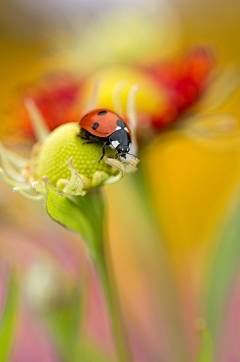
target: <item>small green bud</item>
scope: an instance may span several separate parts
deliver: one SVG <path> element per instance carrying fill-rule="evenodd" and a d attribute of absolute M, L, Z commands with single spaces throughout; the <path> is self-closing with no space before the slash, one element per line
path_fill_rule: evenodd
<path fill-rule="evenodd" d="M 56 128 L 52 133 L 48 130 L 43 118 L 33 100 L 27 99 L 25 103 L 28 112 L 35 132 L 39 141 L 33 146 L 31 157 L 29 160 L 12 153 L 0 144 L 0 153 L 1 159 L 0 176 L 4 181 L 8 185 L 15 191 L 32 200 L 41 200 L 45 198 L 47 194 L 47 190 L 50 186 L 63 196 L 84 196 L 89 189 L 118 182 L 123 177 L 127 174 L 135 172 L 137 164 L 139 161 L 136 157 L 129 154 L 126 158 L 115 159 L 116 151 L 108 146 L 105 150 L 105 157 L 99 162 L 103 154 L 103 144 L 99 143 L 92 143 L 80 137 L 80 127 L 78 123 L 68 123 Z M 132 140 L 136 151 L 135 132 L 135 125 L 134 95 L 136 91 L 136 86 L 129 93 L 129 117 L 132 121 Z"/>
<path fill-rule="evenodd" d="M 76 123 L 69 123 L 61 126 L 51 132 L 43 144 L 36 158 L 35 173 L 36 178 L 41 180 L 43 176 L 47 176 L 48 179 L 54 187 L 57 187 L 59 180 L 70 180 L 71 176 L 71 172 L 69 166 L 69 160 L 72 156 L 72 162 L 77 173 L 87 180 L 90 180 L 85 185 L 85 189 L 93 187 L 92 182 L 95 173 L 101 171 L 104 175 L 111 176 L 117 174 L 117 169 L 108 165 L 104 160 L 98 162 L 102 154 L 102 145 L 97 143 L 89 144 L 83 144 L 87 141 L 79 137 L 80 131 L 80 126 Z M 114 159 L 116 151 L 108 147 L 106 150 L 106 156 Z"/>

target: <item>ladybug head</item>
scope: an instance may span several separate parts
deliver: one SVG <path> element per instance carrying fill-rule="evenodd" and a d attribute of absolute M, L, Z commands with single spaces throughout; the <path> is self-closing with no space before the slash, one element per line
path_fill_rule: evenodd
<path fill-rule="evenodd" d="M 131 139 L 128 132 L 126 130 L 122 129 L 115 131 L 109 138 L 109 142 L 117 151 L 116 157 L 123 156 L 130 152 L 130 147 Z"/>
<path fill-rule="evenodd" d="M 115 158 L 124 157 L 126 160 L 126 154 L 129 153 L 130 149 L 129 145 L 125 145 L 119 144 L 117 148 L 117 152 Z"/>
<path fill-rule="evenodd" d="M 125 154 L 129 152 L 130 150 L 129 146 L 125 146 L 120 144 L 117 148 L 117 151 L 119 154 L 123 153 L 121 154 Z"/>

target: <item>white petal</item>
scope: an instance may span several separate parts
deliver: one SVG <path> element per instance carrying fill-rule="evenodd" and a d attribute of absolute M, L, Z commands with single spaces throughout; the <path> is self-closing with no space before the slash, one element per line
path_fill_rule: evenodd
<path fill-rule="evenodd" d="M 13 181 L 20 182 L 26 182 L 26 180 L 24 176 L 12 166 L 12 165 L 9 161 L 4 149 L 0 143 L 0 153 L 1 165 L 7 174 Z"/>
<path fill-rule="evenodd" d="M 39 109 L 32 98 L 27 98 L 24 100 L 24 104 L 28 114 L 37 140 L 43 142 L 47 137 L 50 132 L 50 130 L 47 125 Z"/>
<path fill-rule="evenodd" d="M 0 142 L 0 150 L 1 154 L 3 152 L 8 159 L 10 163 L 18 169 L 20 169 L 24 167 L 29 161 L 29 160 L 9 150 Z"/>
<path fill-rule="evenodd" d="M 2 179 L 6 184 L 12 188 L 16 187 L 20 187 L 22 189 L 27 190 L 31 190 L 31 186 L 30 184 L 26 182 L 27 183 L 20 183 L 13 180 L 6 175 L 5 171 L 1 168 L 0 169 L 0 175 Z"/>
<path fill-rule="evenodd" d="M 72 156 L 69 160 L 69 168 L 71 172 L 71 175 L 70 182 L 64 187 L 63 192 L 64 194 L 69 195 L 80 196 L 84 196 L 86 193 L 86 191 L 83 191 L 83 189 L 89 182 L 89 180 L 85 177 L 84 176 L 79 174 L 74 167 L 72 159 Z"/>
<path fill-rule="evenodd" d="M 129 83 L 125 80 L 120 80 L 115 86 L 113 92 L 113 97 L 112 95 L 113 101 L 114 109 L 117 114 L 121 116 L 125 115 L 124 114 L 122 106 L 121 98 L 121 94 L 123 90 L 128 84 Z"/>
<path fill-rule="evenodd" d="M 137 121 L 136 110 L 136 92 L 140 89 L 140 85 L 136 84 L 132 86 L 128 94 L 127 105 L 127 116 L 130 122 L 130 128 L 132 132 L 132 146 L 131 153 L 132 151 L 135 155 L 137 152 L 136 132 Z"/>
<path fill-rule="evenodd" d="M 15 187 L 14 189 L 13 187 L 13 191 L 16 191 L 22 195 L 27 198 L 35 201 L 39 201 L 43 199 L 44 199 L 44 195 L 40 194 L 39 195 L 35 195 L 29 194 L 23 190 L 23 189 L 19 187 Z"/>
<path fill-rule="evenodd" d="M 84 114 L 85 114 L 92 110 L 96 108 L 98 96 L 99 96 L 100 90 L 103 84 L 103 81 L 101 79 L 97 79 L 94 84 L 93 90 L 89 100 L 84 109 Z"/>

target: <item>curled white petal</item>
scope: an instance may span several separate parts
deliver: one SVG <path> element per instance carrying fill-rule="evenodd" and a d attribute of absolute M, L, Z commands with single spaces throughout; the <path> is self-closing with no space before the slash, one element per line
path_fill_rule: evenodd
<path fill-rule="evenodd" d="M 69 168 L 71 172 L 71 177 L 69 183 L 65 186 L 63 190 L 62 190 L 64 194 L 79 196 L 81 195 L 82 196 L 86 194 L 86 191 L 83 191 L 83 189 L 89 182 L 87 178 L 82 175 L 79 174 L 74 167 L 72 159 L 72 156 L 69 160 Z"/>
<path fill-rule="evenodd" d="M 108 174 L 103 171 L 96 171 L 93 176 L 92 181 L 92 186 L 95 187 L 99 186 L 100 185 L 108 178 Z"/>
<path fill-rule="evenodd" d="M 110 184 L 115 183 L 121 180 L 125 175 L 125 168 L 123 164 L 123 163 L 118 160 L 110 158 L 107 158 L 105 155 L 104 157 L 104 161 L 109 165 L 115 168 L 119 171 L 117 175 L 112 176 L 108 177 L 108 179 L 103 183 L 106 184 Z"/>
<path fill-rule="evenodd" d="M 126 173 L 133 173 L 137 171 L 137 164 L 139 163 L 139 159 L 135 157 L 134 157 L 130 156 L 132 157 L 127 157 L 125 161 L 127 163 L 125 167 L 126 171 Z"/>
<path fill-rule="evenodd" d="M 35 191 L 43 195 L 46 195 L 46 188 L 40 183 L 41 182 L 36 181 L 32 182 L 32 188 L 36 190 Z"/>
<path fill-rule="evenodd" d="M 15 191 L 19 193 L 25 197 L 32 200 L 37 201 L 44 199 L 44 195 L 41 194 L 37 195 L 33 195 L 26 192 L 21 188 L 19 187 L 15 187 L 14 186 L 13 191 Z"/>
<path fill-rule="evenodd" d="M 1 165 L 10 178 L 14 181 L 18 182 L 22 182 L 26 181 L 25 177 L 16 169 L 15 169 L 9 161 L 9 160 L 5 151 L 1 144 L 0 145 L 0 153 Z"/>
<path fill-rule="evenodd" d="M 6 175 L 5 171 L 1 168 L 0 169 L 0 175 L 2 179 L 6 184 L 12 188 L 16 187 L 20 187 L 22 189 L 27 190 L 31 190 L 31 185 L 28 183 L 20 183 L 11 179 L 11 178 Z"/>
<path fill-rule="evenodd" d="M 3 152 L 4 154 L 12 165 L 18 169 L 20 169 L 24 167 L 29 161 L 29 160 L 9 150 L 4 146 L 3 145 L 0 140 L 0 151 L 1 155 Z"/>

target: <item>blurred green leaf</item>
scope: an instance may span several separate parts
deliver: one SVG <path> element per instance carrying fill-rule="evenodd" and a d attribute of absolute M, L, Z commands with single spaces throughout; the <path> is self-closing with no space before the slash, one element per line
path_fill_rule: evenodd
<path fill-rule="evenodd" d="M 102 352 L 101 352 L 94 346 L 88 342 L 83 340 L 81 340 L 78 346 L 75 357 L 75 362 L 83 361 L 86 362 L 113 362 L 113 360 L 111 360 L 108 358 L 102 355 Z"/>
<path fill-rule="evenodd" d="M 199 331 L 201 342 L 201 348 L 199 353 L 195 362 L 212 362 L 213 358 L 213 349 L 212 340 L 211 336 L 209 332 L 206 328 L 201 328 Z"/>
<path fill-rule="evenodd" d="M 215 257 L 211 273 L 208 298 L 206 308 L 207 316 L 206 318 L 210 332 L 214 338 L 219 337 L 219 333 L 223 331 L 222 325 L 226 311 L 227 301 L 231 292 L 232 283 L 239 270 L 240 252 L 240 201 L 238 206 L 233 210 L 228 217 L 226 224 L 221 232 L 218 247 L 215 253 Z"/>
<path fill-rule="evenodd" d="M 75 288 L 67 305 L 52 309 L 49 312 L 45 317 L 44 320 L 53 338 L 58 352 L 63 360 L 68 362 L 72 360 L 72 356 L 74 355 L 78 337 L 79 337 L 80 310 L 81 306 L 81 299 L 80 290 Z"/>
<path fill-rule="evenodd" d="M 71 230 L 80 233 L 86 242 L 87 242 L 91 252 L 95 254 L 99 246 L 99 241 L 101 244 L 102 234 L 104 210 L 103 198 L 100 190 L 94 190 L 83 196 L 78 196 L 69 198 L 61 195 L 48 183 L 47 184 L 46 209 L 51 218 L 62 225 Z"/>
<path fill-rule="evenodd" d="M 16 280 L 14 274 L 12 274 L 9 281 L 7 293 L 6 300 L 3 312 L 1 317 L 0 324 L 0 362 L 4 362 L 8 360 L 15 332 L 15 325 L 17 313 L 16 303 L 17 297 L 17 287 Z"/>
<path fill-rule="evenodd" d="M 103 234 L 103 227 L 105 203 L 101 189 L 92 190 L 84 196 L 70 196 L 72 197 L 61 196 L 51 184 L 47 182 L 46 210 L 52 219 L 71 230 L 79 233 L 87 243 L 89 248 L 90 253 L 96 265 L 101 265 L 104 263 L 102 238 Z M 78 292 L 76 289 L 76 294 L 71 298 L 73 304 L 52 312 L 47 318 L 46 322 L 55 341 L 57 350 L 64 362 L 109 362 L 96 347 L 92 345 L 81 337 L 80 328 L 81 310 L 83 301 L 82 297 L 84 293 Z"/>
<path fill-rule="evenodd" d="M 109 362 L 110 360 L 104 357 L 98 349 L 83 338 L 80 331 L 83 320 L 85 309 L 85 301 L 84 299 L 86 295 L 82 290 L 82 285 L 79 289 L 77 288 L 74 289 L 68 304 L 52 310 L 45 316 L 44 320 L 51 334 L 57 351 L 61 360 L 65 362 Z"/>

